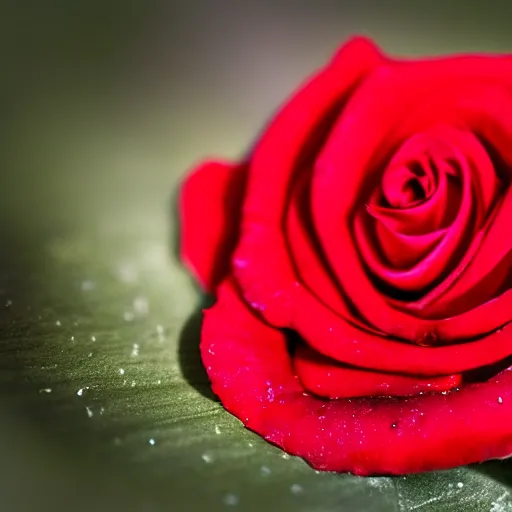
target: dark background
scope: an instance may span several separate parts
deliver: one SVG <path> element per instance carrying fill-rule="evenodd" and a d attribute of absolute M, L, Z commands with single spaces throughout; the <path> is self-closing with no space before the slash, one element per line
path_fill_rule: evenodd
<path fill-rule="evenodd" d="M 176 235 L 171 202 L 183 173 L 202 157 L 212 155 L 235 158 L 243 153 L 266 120 L 303 78 L 322 65 L 346 38 L 359 32 L 372 36 L 387 52 L 410 55 L 479 51 L 512 51 L 511 2 L 421 1 L 282 1 L 198 0 L 159 2 L 11 1 L 0 2 L 0 306 L 0 498 L 2 511 L 119 510 L 133 511 L 190 510 L 424 511 L 501 512 L 512 509 L 510 464 L 497 462 L 405 478 L 358 478 L 347 475 L 317 474 L 300 460 L 289 458 L 249 432 L 212 400 L 198 357 L 197 291 L 174 257 L 171 242 Z"/>

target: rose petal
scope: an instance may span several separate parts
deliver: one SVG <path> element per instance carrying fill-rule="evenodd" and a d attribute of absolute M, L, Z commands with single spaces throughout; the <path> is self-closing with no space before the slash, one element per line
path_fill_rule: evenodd
<path fill-rule="evenodd" d="M 430 135 L 435 141 L 438 136 L 437 144 L 444 146 L 443 153 L 456 161 L 462 184 L 462 195 L 458 212 L 453 222 L 447 230 L 445 235 L 427 256 L 412 267 L 407 269 L 396 269 L 386 264 L 379 256 L 375 247 L 370 244 L 364 233 L 365 228 L 360 216 L 356 216 L 354 226 L 354 232 L 363 261 L 372 273 L 382 282 L 396 289 L 420 293 L 446 275 L 460 258 L 469 243 L 473 225 L 476 216 L 472 210 L 480 210 L 480 205 L 475 205 L 472 190 L 473 186 L 477 186 L 473 180 L 469 160 L 480 147 L 472 135 L 454 129 L 437 127 Z M 490 168 L 486 166 L 485 171 L 494 173 L 491 162 L 485 162 L 490 164 Z M 443 217 L 446 205 L 439 205 L 442 213 L 438 216 Z M 409 222 L 411 226 L 415 225 L 416 218 L 410 218 Z M 448 196 L 445 201 L 454 201 L 453 197 Z M 461 145 L 466 150 L 467 154 L 462 153 Z M 475 164 L 482 163 L 478 159 Z"/>
<path fill-rule="evenodd" d="M 201 343 L 202 356 L 215 392 L 225 407 L 248 427 L 292 454 L 303 457 L 315 468 L 332 471 L 348 471 L 359 475 L 382 474 L 404 474 L 452 467 L 490 459 L 508 457 L 512 452 L 512 435 L 510 428 L 512 417 L 512 372 L 506 371 L 484 383 L 467 385 L 458 392 L 425 395 L 409 398 L 363 398 L 326 401 L 312 396 L 304 396 L 302 387 L 293 374 L 285 338 L 281 332 L 263 323 L 244 305 L 231 284 L 225 284 L 220 287 L 218 304 L 206 312 Z"/>
<path fill-rule="evenodd" d="M 181 230 L 180 250 L 182 259 L 205 291 L 212 291 L 229 271 L 231 254 L 238 237 L 239 229 L 239 219 L 247 174 L 247 165 L 215 161 L 208 161 L 200 165 L 186 177 L 181 189 L 179 199 L 179 209 Z"/>
<path fill-rule="evenodd" d="M 309 81 L 288 103 L 275 118 L 254 150 L 250 171 L 247 195 L 245 199 L 241 231 L 242 237 L 232 261 L 236 278 L 248 303 L 262 314 L 266 320 L 275 325 L 285 326 L 289 322 L 296 280 L 281 231 L 290 186 L 295 173 L 300 167 L 301 159 L 313 133 L 347 100 L 354 88 L 383 58 L 377 48 L 368 39 L 356 38 L 344 46 L 329 65 Z"/>
<path fill-rule="evenodd" d="M 349 303 L 343 296 L 341 290 L 337 289 L 333 276 L 329 274 L 329 269 L 321 254 L 321 249 L 314 239 L 314 232 L 311 222 L 309 207 L 309 183 L 310 177 L 309 173 L 304 172 L 297 178 L 290 196 L 285 225 L 285 234 L 293 264 L 300 281 L 315 296 L 339 315 L 360 328 L 378 333 L 358 318 L 354 312 L 350 310 Z"/>
<path fill-rule="evenodd" d="M 451 338 L 439 337 L 436 324 L 396 310 L 368 278 L 352 241 L 351 220 L 354 208 L 372 180 L 367 170 L 377 168 L 395 141 L 440 123 L 464 123 L 466 128 L 476 133 L 498 150 L 504 161 L 509 162 L 512 156 L 511 147 L 504 141 L 512 139 L 512 116 L 503 115 L 504 108 L 512 110 L 511 97 L 502 84 L 508 66 L 512 73 L 512 60 L 476 59 L 451 59 L 450 63 L 437 62 L 436 66 L 426 63 L 404 65 L 399 68 L 380 68 L 358 90 L 346 107 L 319 159 L 313 180 L 312 207 L 316 227 L 322 247 L 339 283 L 361 314 L 378 329 L 407 340 L 423 340 L 436 336 L 441 343 L 462 339 L 463 335 L 452 326 Z M 474 66 L 480 66 L 481 80 L 467 83 L 475 74 Z M 488 84 L 484 81 L 493 77 L 498 84 Z M 421 108 L 417 107 L 417 95 L 422 98 Z M 472 332 L 478 327 L 473 325 Z M 460 326 L 463 331 L 468 327 Z"/>
<path fill-rule="evenodd" d="M 433 297 L 425 297 L 424 301 L 417 304 L 411 304 L 410 308 L 416 310 L 425 310 L 425 314 L 434 316 L 445 310 L 450 315 L 450 309 L 454 308 L 456 313 L 467 311 L 491 299 L 499 288 L 507 271 L 507 267 L 512 249 L 512 237 L 504 236 L 509 230 L 510 220 L 512 216 L 512 189 L 508 188 L 505 193 L 502 202 L 497 206 L 493 216 L 488 220 L 487 224 L 475 238 L 469 251 L 471 258 L 464 264 L 463 271 L 459 268 L 454 274 L 452 279 L 443 284 L 444 290 Z"/>
<path fill-rule="evenodd" d="M 376 193 L 372 194 L 368 208 L 368 212 L 391 230 L 406 234 L 419 235 L 441 229 L 451 224 L 460 208 L 460 204 L 457 183 L 453 178 L 458 174 L 447 161 L 449 157 L 453 158 L 453 152 L 444 139 L 453 139 L 454 128 L 449 127 L 437 127 L 424 133 L 416 133 L 400 147 L 383 173 L 381 187 L 391 187 L 390 183 L 396 174 L 396 167 L 400 169 L 413 163 L 420 165 L 425 174 L 429 176 L 428 181 L 436 185 L 423 201 L 399 208 L 383 205 L 375 200 Z M 376 187 L 376 192 L 380 191 L 380 187 Z"/>
<path fill-rule="evenodd" d="M 422 235 L 408 235 L 401 233 L 391 231 L 383 224 L 379 222 L 373 222 L 375 231 L 375 239 L 374 243 L 379 245 L 386 260 L 393 268 L 408 268 L 415 265 L 429 253 L 438 244 L 442 237 L 446 236 L 447 228 L 435 231 Z M 367 226 L 364 230 L 364 237 L 370 236 L 371 228 L 366 222 Z M 355 222 L 364 222 L 356 217 Z"/>
<path fill-rule="evenodd" d="M 298 286 L 294 298 L 295 314 L 290 325 L 291 329 L 296 330 L 311 347 L 326 356 L 349 365 L 392 373 L 401 373 L 409 375 L 434 376 L 458 374 L 471 369 L 492 365 L 512 355 L 512 322 L 501 329 L 477 340 L 464 343 L 431 347 L 405 343 L 376 335 L 353 326 L 324 306 L 306 290 Z"/>
<path fill-rule="evenodd" d="M 380 396 L 403 396 L 416 395 L 429 392 L 445 392 L 460 385 L 462 381 L 462 375 L 425 378 L 363 370 L 340 364 L 314 351 L 306 345 L 299 344 L 293 355 L 294 369 L 306 390 L 318 395 L 332 399 L 342 398 Z"/>

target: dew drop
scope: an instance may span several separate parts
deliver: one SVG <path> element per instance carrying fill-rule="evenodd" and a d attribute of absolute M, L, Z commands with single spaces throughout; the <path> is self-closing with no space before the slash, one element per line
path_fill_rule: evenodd
<path fill-rule="evenodd" d="M 302 493 L 304 489 L 303 488 L 301 485 L 297 484 L 292 484 L 290 488 L 290 490 L 293 494 L 297 495 Z"/>
<path fill-rule="evenodd" d="M 210 454 L 206 453 L 203 453 L 201 457 L 204 462 L 207 463 L 211 463 L 213 462 L 213 458 Z"/>
<path fill-rule="evenodd" d="M 142 296 L 141 296 L 134 298 L 133 304 L 133 308 L 135 312 L 139 315 L 144 315 L 148 314 L 149 310 L 149 302 L 147 298 Z"/>
<path fill-rule="evenodd" d="M 94 290 L 96 286 L 94 282 L 90 280 L 87 280 L 82 282 L 81 287 L 83 291 L 90 291 Z"/>
<path fill-rule="evenodd" d="M 228 493 L 224 498 L 224 503 L 227 505 L 234 506 L 238 504 L 239 500 L 238 496 L 234 495 L 236 494 Z"/>
<path fill-rule="evenodd" d="M 263 466 L 260 468 L 260 472 L 262 476 L 267 476 L 271 474 L 271 470 L 267 466 Z"/>

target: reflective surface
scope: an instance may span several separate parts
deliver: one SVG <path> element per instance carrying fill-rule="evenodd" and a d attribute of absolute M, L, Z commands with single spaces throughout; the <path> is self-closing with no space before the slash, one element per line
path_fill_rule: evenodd
<path fill-rule="evenodd" d="M 418 2 L 418 11 L 404 10 L 404 1 L 385 9 L 366 1 L 356 10 L 339 2 L 278 2 L 243 8 L 231 1 L 146 7 L 128 8 L 120 4 L 10 8 L 2 18 L 5 58 L 10 67 L 3 84 L 6 128 L 2 141 L 3 168 L 0 179 L 0 292 L 1 358 L 0 487 L 9 510 L 110 510 L 143 511 L 183 510 L 406 511 L 511 511 L 512 465 L 499 462 L 404 478 L 368 478 L 318 473 L 255 436 L 222 409 L 211 394 L 198 354 L 201 297 L 174 256 L 176 230 L 173 197 L 184 172 L 202 156 L 214 154 L 234 158 L 245 150 L 273 110 L 308 73 L 324 63 L 337 45 L 352 32 L 368 31 L 389 51 L 411 54 L 512 48 L 503 9 L 468 12 L 461 2 L 435 10 L 432 3 Z"/>

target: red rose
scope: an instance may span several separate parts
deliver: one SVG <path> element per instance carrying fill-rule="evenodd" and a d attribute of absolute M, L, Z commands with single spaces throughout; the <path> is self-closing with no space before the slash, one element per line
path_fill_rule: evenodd
<path fill-rule="evenodd" d="M 369 40 L 355 37 L 289 100 L 265 131 L 244 164 L 205 163 L 185 180 L 180 199 L 183 258 L 207 291 L 217 294 L 217 303 L 205 313 L 201 345 L 202 357 L 214 390 L 226 408 L 265 439 L 307 460 L 314 468 L 360 474 L 402 474 L 454 466 L 512 455 L 512 375 L 509 358 L 512 353 L 512 298 L 510 284 L 512 197 L 508 181 L 512 167 L 512 57 L 475 55 L 421 60 L 399 60 L 384 56 Z"/>

